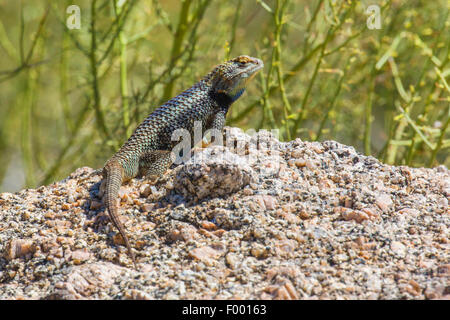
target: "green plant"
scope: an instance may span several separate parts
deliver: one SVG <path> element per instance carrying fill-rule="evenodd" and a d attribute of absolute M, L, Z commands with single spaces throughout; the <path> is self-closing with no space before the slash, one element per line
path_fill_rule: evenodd
<path fill-rule="evenodd" d="M 80 0 L 81 30 L 69 30 L 66 25 L 68 1 L 8 2 L 0 5 L 0 172 L 0 183 L 8 170 L 24 170 L 26 178 L 25 186 L 32 187 L 58 180 L 79 166 L 100 167 L 151 111 L 166 100 L 194 83 L 217 63 L 240 54 L 255 55 L 267 65 L 250 87 L 245 98 L 237 102 L 230 111 L 228 125 L 250 128 L 280 128 L 281 139 L 337 140 L 391 164 L 417 166 L 449 165 L 450 67 L 449 3 L 445 1 L 375 0 L 380 9 L 381 29 L 368 30 L 366 9 L 372 1 L 299 0 L 212 1 L 204 0 L 164 1 Z M 0 185 L 0 191 L 9 190 L 7 181 Z"/>

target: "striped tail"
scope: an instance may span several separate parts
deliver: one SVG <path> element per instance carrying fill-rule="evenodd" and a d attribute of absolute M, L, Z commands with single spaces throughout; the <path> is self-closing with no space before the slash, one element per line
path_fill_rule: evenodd
<path fill-rule="evenodd" d="M 118 209 L 116 205 L 116 200 L 118 196 L 119 190 L 123 180 L 123 169 L 118 161 L 110 161 L 105 165 L 104 170 L 106 177 L 106 189 L 104 197 L 104 203 L 108 211 L 111 220 L 118 230 L 122 237 L 128 250 L 130 256 L 136 269 L 136 260 L 124 228 L 118 217 Z"/>

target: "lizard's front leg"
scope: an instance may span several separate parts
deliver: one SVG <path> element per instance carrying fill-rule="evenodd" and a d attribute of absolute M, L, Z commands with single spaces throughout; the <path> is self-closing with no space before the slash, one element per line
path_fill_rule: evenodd
<path fill-rule="evenodd" d="M 211 131 L 211 141 L 209 142 L 207 141 L 205 136 L 203 137 L 202 142 L 202 147 L 205 148 L 211 145 L 223 145 L 223 140 L 222 133 L 223 135 L 223 130 L 226 120 L 224 111 L 219 111 L 218 113 L 214 114 L 212 121 L 211 120 L 210 130 L 214 130 L 215 132 Z M 216 141 L 219 137 L 220 141 Z"/>

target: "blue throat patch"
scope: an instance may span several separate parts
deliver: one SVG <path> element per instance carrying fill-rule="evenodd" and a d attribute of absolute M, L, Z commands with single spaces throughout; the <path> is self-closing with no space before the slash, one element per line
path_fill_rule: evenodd
<path fill-rule="evenodd" d="M 243 88 L 241 89 L 235 93 L 232 97 L 231 95 L 230 97 L 233 103 L 235 101 L 244 93 L 245 89 L 246 88 Z"/>

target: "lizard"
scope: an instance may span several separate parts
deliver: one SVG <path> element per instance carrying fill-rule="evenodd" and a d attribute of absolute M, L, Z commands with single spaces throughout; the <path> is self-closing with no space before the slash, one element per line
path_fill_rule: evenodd
<path fill-rule="evenodd" d="M 105 187 L 103 202 L 109 214 L 110 218 L 122 237 L 134 266 L 136 267 L 136 259 L 123 225 L 119 219 L 117 203 L 116 201 L 121 184 L 137 176 L 162 176 L 174 162 L 173 149 L 177 142 L 172 140 L 172 133 L 178 129 L 188 130 L 192 140 L 195 121 L 201 121 L 202 134 L 209 129 L 215 129 L 222 133 L 227 113 L 232 103 L 236 101 L 244 92 L 250 80 L 264 65 L 261 59 L 242 55 L 218 65 L 198 82 L 188 89 L 161 105 L 148 116 L 135 130 L 129 138 L 120 148 L 105 164 L 102 171 Z"/>

